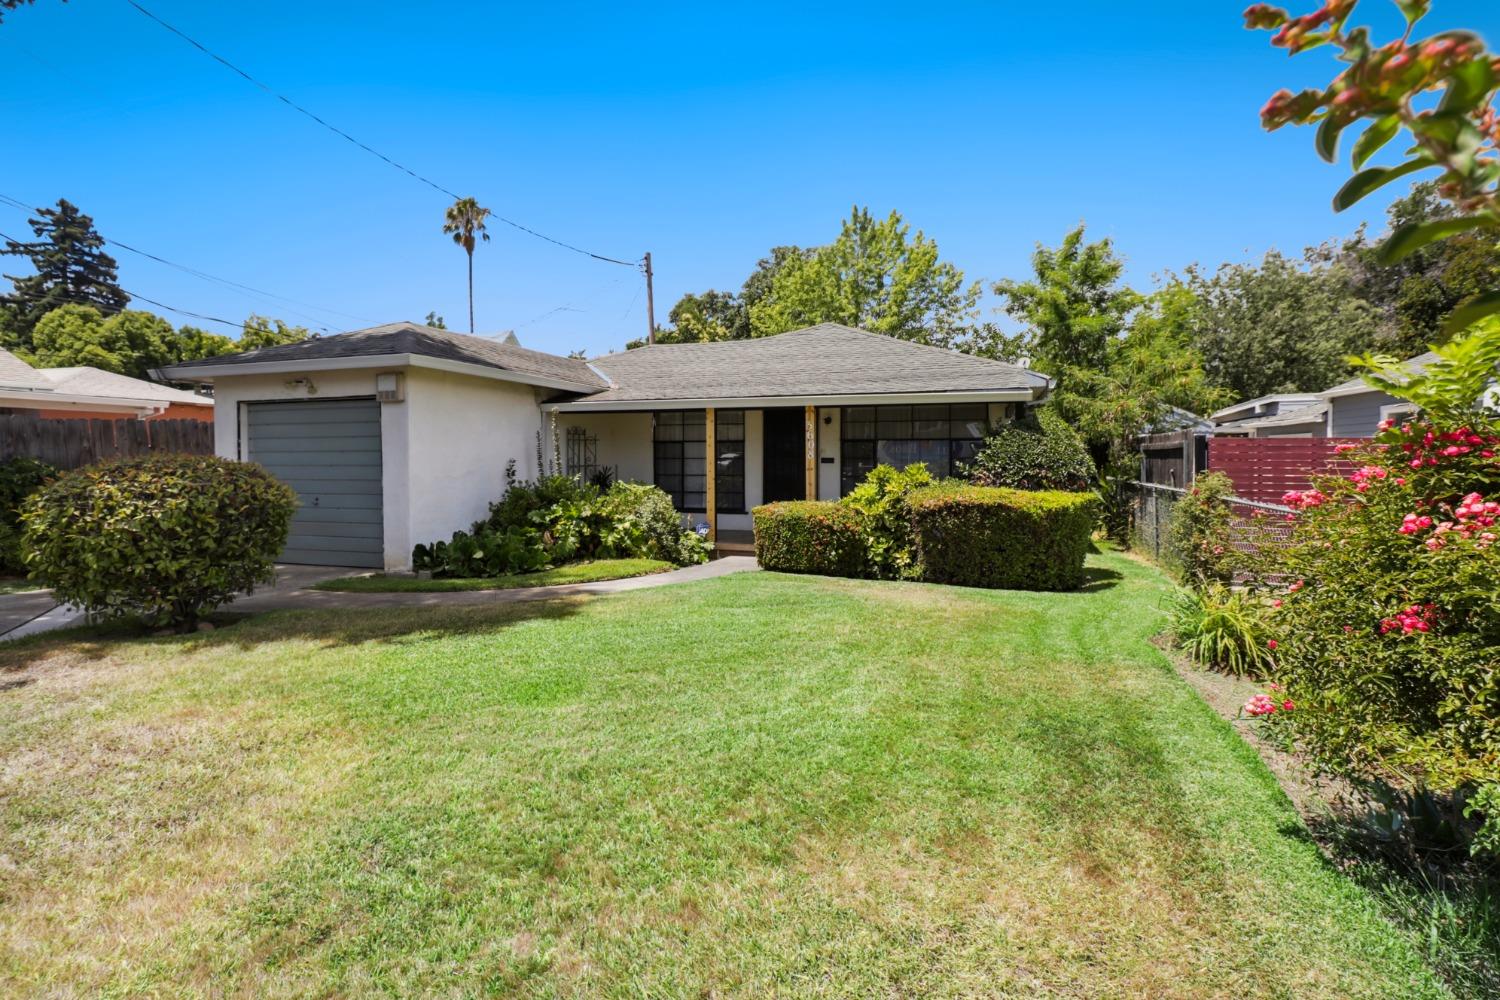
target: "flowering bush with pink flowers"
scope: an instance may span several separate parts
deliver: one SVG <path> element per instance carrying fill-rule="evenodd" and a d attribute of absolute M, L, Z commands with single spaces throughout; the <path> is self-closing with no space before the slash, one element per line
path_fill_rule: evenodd
<path fill-rule="evenodd" d="M 1391 782 L 1404 787 L 1464 793 L 1500 779 L 1500 546 L 1493 545 L 1500 531 L 1500 418 L 1478 406 L 1471 395 L 1467 406 L 1422 396 L 1422 416 L 1385 424 L 1373 442 L 1354 455 L 1363 466 L 1346 478 L 1324 477 L 1315 488 L 1285 498 L 1295 510 L 1288 542 L 1262 554 L 1258 577 L 1266 582 L 1268 633 L 1274 642 L 1274 674 L 1298 709 L 1287 721 L 1299 743 L 1328 768 Z M 1251 716 L 1269 715 L 1260 701 Z M 1475 336 L 1500 338 L 1499 330 Z"/>

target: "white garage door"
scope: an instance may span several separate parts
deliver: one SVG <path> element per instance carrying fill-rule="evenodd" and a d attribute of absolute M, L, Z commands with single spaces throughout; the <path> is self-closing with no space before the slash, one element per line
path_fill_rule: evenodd
<path fill-rule="evenodd" d="M 379 568 L 383 566 L 382 470 L 379 403 L 372 399 L 254 403 L 247 406 L 247 460 L 260 464 L 297 492 L 300 503 L 281 562 Z"/>

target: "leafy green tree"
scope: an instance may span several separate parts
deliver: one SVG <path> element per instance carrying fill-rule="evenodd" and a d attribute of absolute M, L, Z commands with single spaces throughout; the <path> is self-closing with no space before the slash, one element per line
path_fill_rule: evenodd
<path fill-rule="evenodd" d="M 105 328 L 105 319 L 98 309 L 90 305 L 64 305 L 47 313 L 36 323 L 31 336 L 31 349 L 22 356 L 31 363 L 40 368 L 86 366 L 127 375 L 123 341 Z"/>
<path fill-rule="evenodd" d="M 813 251 L 794 246 L 777 246 L 767 257 L 760 259 L 738 293 L 710 290 L 700 293 L 686 293 L 673 307 L 668 316 L 670 325 L 657 327 L 656 343 L 667 344 L 742 339 L 751 337 L 750 309 L 768 294 L 777 275 L 788 260 L 808 257 Z M 627 343 L 627 350 L 646 345 L 642 338 Z"/>
<path fill-rule="evenodd" d="M 1353 293 L 1349 270 L 1341 261 L 1329 264 L 1315 260 L 1293 261 L 1272 249 L 1259 265 L 1223 265 L 1211 279 L 1190 270 L 1185 279 L 1203 306 L 1194 341 L 1212 381 L 1232 389 L 1238 398 L 1247 399 L 1273 393 L 1321 391 L 1349 377 L 1351 368 L 1345 357 L 1378 343 L 1383 321 L 1379 309 Z"/>
<path fill-rule="evenodd" d="M 32 330 L 44 315 L 63 305 L 90 305 L 105 315 L 121 311 L 128 305 L 129 297 L 117 284 L 117 261 L 103 250 L 105 241 L 94 227 L 92 218 L 64 199 L 59 199 L 57 209 L 40 209 L 37 217 L 28 220 L 37 240 L 23 243 L 8 240 L 2 254 L 29 258 L 36 273 L 19 277 L 5 274 L 13 283 L 13 291 L 6 301 L 15 309 L 20 329 L 17 343 L 24 347 L 30 344 Z"/>
<path fill-rule="evenodd" d="M 1122 284 L 1124 261 L 1116 256 L 1110 239 L 1085 244 L 1085 227 L 1081 225 L 1067 234 L 1058 249 L 1038 245 L 1032 257 L 1033 278 L 1025 281 L 1001 280 L 992 287 L 1007 313 L 1027 327 L 1025 343 L 1040 370 L 1061 376 L 1073 369 L 1103 371 L 1109 364 L 1111 344 L 1124 331 L 1128 315 L 1142 303 L 1140 295 Z"/>
<path fill-rule="evenodd" d="M 952 264 L 939 260 L 937 244 L 919 231 L 914 235 L 894 210 L 885 220 L 876 220 L 867 209 L 856 207 L 834 242 L 803 255 L 788 255 L 777 269 L 764 295 L 748 307 L 752 335 L 771 335 L 824 322 L 844 323 L 874 332 L 930 344 L 947 345 L 955 341 L 973 318 L 980 291 L 977 283 L 965 286 L 963 273 Z"/>
<path fill-rule="evenodd" d="M 474 333 L 473 284 L 473 255 L 476 245 L 476 237 L 486 242 L 491 239 L 485 229 L 484 219 L 491 214 L 490 210 L 479 205 L 476 199 L 468 197 L 459 199 L 446 210 L 443 232 L 452 236 L 454 243 L 465 249 L 468 265 L 468 292 L 470 333 Z"/>
<path fill-rule="evenodd" d="M 444 317 L 437 314 L 435 310 L 428 313 L 424 324 L 435 329 L 445 330 L 447 329 Z"/>
<path fill-rule="evenodd" d="M 283 320 L 264 317 L 252 313 L 245 321 L 240 339 L 235 346 L 235 350 L 242 351 L 271 347 L 300 342 L 311 337 L 310 331 L 306 327 L 288 325 Z"/>
<path fill-rule="evenodd" d="M 176 333 L 175 361 L 190 361 L 238 352 L 241 348 L 235 341 L 227 336 L 202 330 L 192 326 L 182 326 Z"/>

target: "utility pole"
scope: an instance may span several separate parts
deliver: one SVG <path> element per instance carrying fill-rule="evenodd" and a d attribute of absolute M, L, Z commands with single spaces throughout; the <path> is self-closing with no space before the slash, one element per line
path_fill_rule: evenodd
<path fill-rule="evenodd" d="M 647 252 L 644 256 L 644 271 L 646 283 L 648 326 L 648 333 L 647 344 L 652 346 L 655 342 L 653 279 L 652 260 L 651 253 Z"/>

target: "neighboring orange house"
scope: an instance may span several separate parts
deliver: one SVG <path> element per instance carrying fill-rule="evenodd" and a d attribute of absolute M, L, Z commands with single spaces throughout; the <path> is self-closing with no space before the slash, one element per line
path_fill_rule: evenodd
<path fill-rule="evenodd" d="M 8 351 L 0 350 L 0 412 L 30 412 L 44 418 L 67 419 L 186 419 L 212 422 L 214 417 L 213 399 L 199 394 L 90 367 L 35 369 Z"/>

